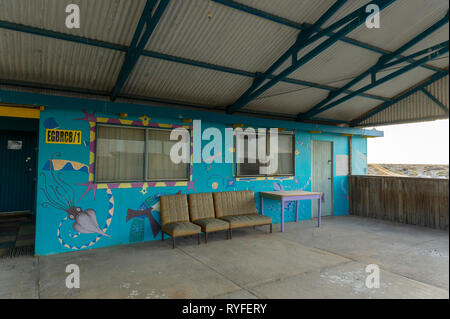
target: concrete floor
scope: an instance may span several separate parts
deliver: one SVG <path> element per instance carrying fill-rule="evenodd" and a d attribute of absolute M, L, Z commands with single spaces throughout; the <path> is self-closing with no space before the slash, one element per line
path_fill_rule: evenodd
<path fill-rule="evenodd" d="M 178 239 L 178 249 L 172 250 L 170 240 L 104 248 L 37 258 L 0 259 L 0 298 L 449 298 L 449 233 L 430 229 L 352 216 L 323 218 L 323 227 L 317 229 L 315 220 L 286 224 L 284 233 L 279 233 L 280 225 L 274 225 L 274 234 L 268 234 L 268 227 L 233 231 L 232 241 L 224 240 L 225 233 L 218 233 L 210 236 L 209 243 L 198 246 L 194 238 Z M 81 289 L 67 289 L 65 285 L 66 276 L 65 269 L 68 264 L 76 264 L 80 267 Z M 381 268 L 380 287 L 370 289 L 365 286 L 366 275 L 365 267 L 369 264 L 376 264 Z"/>

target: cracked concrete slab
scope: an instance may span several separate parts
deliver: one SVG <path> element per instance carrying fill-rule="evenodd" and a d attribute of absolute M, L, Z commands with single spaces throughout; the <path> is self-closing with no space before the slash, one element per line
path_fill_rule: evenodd
<path fill-rule="evenodd" d="M 380 288 L 367 288 L 366 283 L 367 274 L 365 270 L 367 265 L 355 262 L 351 262 L 320 270 L 315 270 L 265 284 L 253 287 L 249 290 L 260 298 L 288 299 L 297 298 L 320 299 L 338 298 L 347 299 L 384 299 L 388 298 L 409 299 L 422 299 L 449 298 L 449 294 L 448 290 L 435 287 L 380 269 Z"/>
<path fill-rule="evenodd" d="M 121 246 L 59 255 L 40 258 L 41 272 L 41 281 L 40 294 L 41 298 L 140 298 L 147 299 L 170 298 L 206 298 L 213 295 L 228 293 L 240 289 L 236 285 L 184 253 L 178 249 L 172 250 L 169 244 L 158 242 L 152 242 L 133 245 Z M 66 275 L 65 266 L 74 263 L 80 267 L 81 289 L 67 289 L 65 285 Z"/>
<path fill-rule="evenodd" d="M 211 235 L 208 244 L 197 245 L 195 238 L 185 238 L 177 240 L 177 248 L 172 250 L 170 240 L 163 242 L 159 241 L 89 250 L 44 257 L 23 257 L 11 259 L 0 259 L 0 298 L 217 298 L 221 299 L 288 298 L 449 298 L 449 236 L 447 232 L 353 216 L 323 218 L 323 227 L 317 229 L 315 220 L 287 223 L 285 232 L 268 233 L 267 228 L 261 227 L 235 231 L 232 240 L 225 240 L 221 233 Z M 367 274 L 364 267 L 373 263 L 381 268 L 380 288 L 369 289 L 364 285 Z M 67 289 L 65 283 L 68 274 L 65 270 L 68 264 L 76 264 L 80 267 L 81 289 Z"/>

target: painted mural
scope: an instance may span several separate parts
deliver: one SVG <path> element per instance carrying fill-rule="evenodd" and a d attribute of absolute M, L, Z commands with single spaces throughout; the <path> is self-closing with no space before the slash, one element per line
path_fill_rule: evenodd
<path fill-rule="evenodd" d="M 65 171 L 87 172 L 87 166 L 81 163 L 67 160 L 55 159 L 54 156 L 61 156 L 57 152 L 43 167 L 43 171 L 49 171 L 49 176 L 52 178 L 48 180 L 48 175 L 42 172 L 40 174 L 43 180 L 43 186 L 40 191 L 44 198 L 41 207 L 45 209 L 52 208 L 57 210 L 66 212 L 67 214 L 60 222 L 57 231 L 57 239 L 62 246 L 69 249 L 76 250 L 90 247 L 99 241 L 103 236 L 108 237 L 112 237 L 106 233 L 114 215 L 114 200 L 111 190 L 107 189 L 108 199 L 108 215 L 103 229 L 100 228 L 97 219 L 97 214 L 95 210 L 90 208 L 84 209 L 76 205 L 76 195 L 73 187 L 63 179 L 61 175 Z M 68 242 L 66 236 L 74 239 L 83 234 L 94 234 L 98 235 L 94 239 L 80 245 L 74 245 Z M 62 232 L 63 226 L 70 223 L 75 233 L 72 233 L 66 230 Z"/>
<path fill-rule="evenodd" d="M 189 182 L 155 182 L 98 184 L 94 183 L 95 155 L 95 136 L 97 123 L 105 123 L 138 126 L 168 128 L 180 127 L 192 129 L 192 121 L 180 118 L 155 118 L 146 113 L 132 117 L 116 114 L 103 114 L 85 111 L 51 109 L 41 113 L 41 120 L 39 150 L 39 161 L 40 175 L 38 181 L 37 241 L 36 252 L 39 256 L 83 249 L 155 240 L 161 239 L 161 232 L 159 206 L 159 197 L 164 195 L 243 190 L 254 190 L 258 210 L 260 204 L 259 191 L 286 190 L 311 190 L 311 139 L 319 137 L 308 132 L 294 131 L 296 139 L 295 150 L 295 177 L 283 178 L 236 178 L 233 174 L 233 163 L 205 163 L 191 164 Z M 83 138 L 81 145 L 53 145 L 45 143 L 45 128 L 57 128 L 67 130 L 81 130 Z M 348 214 L 348 177 L 335 177 L 334 194 L 334 215 Z M 334 154 L 348 154 L 348 141 L 346 137 L 322 134 L 319 138 L 334 142 Z M 280 223 L 280 202 L 265 200 L 264 212 L 276 223 Z M 311 219 L 311 203 L 307 201 L 300 201 L 300 220 Z M 294 201 L 285 205 L 285 222 L 294 221 L 296 206 Z M 216 127 L 223 132 L 230 125 L 202 122 L 202 130 L 212 127 Z M 232 148 L 224 152 L 234 152 Z"/>

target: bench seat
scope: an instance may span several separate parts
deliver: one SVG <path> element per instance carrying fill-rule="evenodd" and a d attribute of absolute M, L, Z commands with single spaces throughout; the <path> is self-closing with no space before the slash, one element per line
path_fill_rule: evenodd
<path fill-rule="evenodd" d="M 175 238 L 185 236 L 198 235 L 198 244 L 200 244 L 201 227 L 190 222 L 189 217 L 189 209 L 186 195 L 180 194 L 175 195 L 160 196 L 161 229 L 161 240 L 164 240 L 164 232 L 172 237 L 173 247 L 175 249 Z"/>
<path fill-rule="evenodd" d="M 161 227 L 164 232 L 172 237 L 190 236 L 192 235 L 199 234 L 201 230 L 201 227 L 192 223 L 188 222 L 175 222 L 167 224 L 166 224 Z"/>
<path fill-rule="evenodd" d="M 206 218 L 208 219 L 203 219 L 195 220 L 195 224 L 199 225 L 201 228 L 203 232 L 208 232 L 206 233 L 228 230 L 229 228 L 229 223 L 226 221 L 214 218 Z"/>
<path fill-rule="evenodd" d="M 215 218 L 215 211 L 213 197 L 212 193 L 196 193 L 194 194 L 190 194 L 189 196 L 190 218 L 192 222 L 200 226 L 202 231 L 205 235 L 205 243 L 207 243 L 208 233 L 216 232 L 221 231 L 226 231 L 228 240 L 228 236 L 230 228 L 229 223 L 223 220 Z"/>
<path fill-rule="evenodd" d="M 272 219 L 269 217 L 261 215 L 253 214 L 248 214 L 244 215 L 239 215 L 222 217 L 223 220 L 227 221 L 230 225 L 231 228 L 237 228 L 250 227 L 255 226 L 268 225 L 272 224 Z"/>
<path fill-rule="evenodd" d="M 272 232 L 272 218 L 258 214 L 255 202 L 254 192 L 250 190 L 245 191 L 218 192 L 213 194 L 214 200 L 214 206 L 216 217 L 229 223 L 230 227 L 230 240 L 232 235 L 232 229 L 266 225 L 270 225 L 270 232 Z"/>

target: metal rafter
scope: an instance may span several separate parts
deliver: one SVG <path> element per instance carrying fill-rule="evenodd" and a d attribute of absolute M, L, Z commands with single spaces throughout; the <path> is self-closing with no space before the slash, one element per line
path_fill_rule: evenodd
<path fill-rule="evenodd" d="M 447 46 L 422 58 L 418 60 L 414 63 L 406 66 L 380 79 L 376 79 L 369 84 L 352 93 L 345 96 L 325 106 L 319 110 L 314 113 L 317 114 L 324 112 L 339 105 L 346 101 L 351 99 L 356 96 L 360 93 L 365 92 L 378 86 L 391 80 L 408 72 L 417 67 L 435 59 L 449 52 L 449 46 L 447 41 Z M 448 74 L 448 72 L 438 72 L 438 74 Z"/>
<path fill-rule="evenodd" d="M 310 119 L 314 116 L 332 108 L 346 101 L 355 96 L 354 93 L 357 92 L 362 93 L 374 87 L 385 82 L 377 80 L 375 75 L 387 67 L 396 64 L 400 61 L 404 62 L 406 57 L 399 57 L 402 53 L 414 46 L 440 28 L 448 23 L 449 13 L 448 13 L 440 20 L 403 45 L 393 52 L 382 56 L 373 66 L 366 70 L 339 89 L 331 92 L 328 96 L 310 109 L 307 112 L 298 114 L 298 119 L 301 120 Z M 329 103 L 341 94 L 366 78 L 368 76 L 372 76 L 372 83 L 357 91 L 333 102 Z M 420 55 L 440 49 L 444 47 L 448 47 L 448 41 L 445 42 L 427 49 L 419 51 Z M 423 57 L 402 69 L 403 70 L 408 71 L 414 68 L 425 64 L 428 60 L 422 63 L 417 63 L 417 61 L 423 61 Z M 400 58 L 399 60 L 392 63 L 388 63 L 395 58 Z M 411 55 L 414 56 L 418 53 Z M 403 72 L 397 75 L 403 74 Z"/>
<path fill-rule="evenodd" d="M 266 80 L 287 60 L 292 57 L 294 63 L 296 63 L 296 59 L 298 52 L 312 42 L 311 37 L 335 12 L 345 4 L 347 0 L 341 0 L 334 3 L 318 20 L 314 25 L 307 29 L 301 31 L 293 45 L 279 58 L 262 74 L 256 78 L 250 88 L 245 91 L 236 101 L 235 103 L 226 109 L 231 112 L 237 109 L 246 102 L 249 96 Z"/>
<path fill-rule="evenodd" d="M 399 94 L 390 101 L 382 104 L 376 107 L 362 115 L 350 121 L 350 126 L 359 126 L 363 122 L 373 116 L 387 109 L 393 105 L 410 96 L 437 81 L 448 75 L 448 71 L 446 72 L 438 72 L 433 75 L 424 81 L 423 81 L 412 88 L 406 90 Z"/>
<path fill-rule="evenodd" d="M 306 34 L 307 38 L 303 38 L 301 33 L 299 37 L 300 43 L 297 41 L 289 48 L 287 52 L 268 69 L 265 74 L 269 73 L 276 65 L 280 64 L 280 59 L 290 56 L 294 54 L 298 54 L 299 50 L 322 37 L 327 33 L 339 29 L 336 33 L 299 59 L 293 59 L 292 65 L 258 88 L 254 85 L 247 91 L 232 105 L 227 108 L 227 113 L 232 113 L 243 107 L 295 71 L 321 53 L 336 43 L 340 39 L 364 23 L 370 13 L 366 12 L 367 5 L 374 4 L 378 6 L 382 10 L 394 2 L 396 0 L 375 0 L 361 7 L 333 24 L 329 27 L 321 31 L 314 35 L 310 32 Z M 312 28 L 313 31 L 320 27 L 332 14 L 336 12 L 339 7 L 343 5 L 343 2 L 338 1 L 320 18 Z M 247 93 L 251 90 L 251 93 Z"/>
<path fill-rule="evenodd" d="M 438 99 L 425 88 L 422 88 L 421 91 L 431 100 L 441 109 L 445 112 L 446 115 L 449 115 L 449 111 L 442 102 Z"/>
<path fill-rule="evenodd" d="M 308 23 L 298 23 L 282 17 L 260 10 L 232 0 L 211 0 L 217 3 L 258 17 L 283 25 L 299 30 L 305 30 L 312 26 Z M 377 47 L 368 43 L 362 42 L 349 37 L 344 37 L 338 41 L 340 41 L 374 52 L 380 54 L 387 54 L 391 53 L 390 51 Z M 445 71 L 432 65 L 424 65 L 421 67 L 434 71 Z M 327 32 L 326 35 L 330 37 L 334 35 L 334 32 Z M 412 60 L 407 62 L 413 62 Z"/>
<path fill-rule="evenodd" d="M 111 100 L 115 100 L 119 94 L 143 51 L 146 45 L 162 16 L 170 1 L 171 0 L 160 0 L 156 7 L 157 0 L 147 0 L 146 4 L 129 48 L 125 58 L 125 61 L 120 72 L 111 96 Z M 154 8 L 154 14 L 152 12 Z"/>
<path fill-rule="evenodd" d="M 107 49 L 128 53 L 128 47 L 126 46 L 98 40 L 47 30 L 23 25 L 0 20 L 0 28 L 56 39 Z M 256 73 L 238 69 L 224 66 L 176 56 L 157 52 L 144 50 L 142 56 L 183 64 L 226 73 L 244 76 L 247 77 L 255 78 L 259 75 Z M 335 87 L 319 83 L 289 78 L 284 78 L 283 82 L 301 86 L 310 87 L 328 91 L 332 91 L 338 89 Z M 390 100 L 389 98 L 370 94 L 361 94 L 360 96 L 371 99 L 386 101 Z M 345 93 L 351 93 L 354 92 L 350 90 Z M 273 75 L 268 78 L 273 78 Z"/>
<path fill-rule="evenodd" d="M 84 96 L 89 95 L 98 98 L 110 98 L 110 92 L 63 86 L 55 85 L 47 86 L 44 84 L 22 81 L 6 80 L 0 79 L 0 86 L 7 86 L 32 89 L 53 91 L 72 94 L 80 94 Z M 204 110 L 207 109 L 211 110 L 209 105 L 194 103 L 186 101 L 173 100 L 169 99 L 135 95 L 121 95 L 117 98 L 137 102 L 156 103 L 173 106 Z M 282 120 L 295 120 L 295 116 L 292 116 L 285 114 L 269 112 L 263 112 L 247 110 L 243 110 L 238 113 L 239 114 L 274 118 Z M 343 124 L 348 125 L 347 121 L 323 119 L 318 118 L 307 123 L 334 125 Z M 216 112 L 219 112 L 223 110 L 217 109 Z"/>

